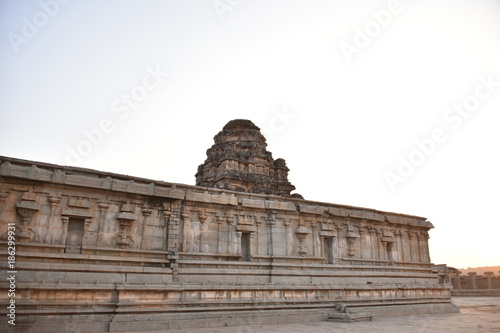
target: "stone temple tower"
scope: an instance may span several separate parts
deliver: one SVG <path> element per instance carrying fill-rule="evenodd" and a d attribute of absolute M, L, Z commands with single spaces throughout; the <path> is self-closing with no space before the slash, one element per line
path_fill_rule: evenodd
<path fill-rule="evenodd" d="M 214 138 L 215 143 L 207 152 L 207 158 L 204 163 L 199 166 L 196 175 L 196 185 L 244 192 L 289 196 L 295 188 L 288 180 L 288 169 L 284 159 L 273 159 L 271 152 L 266 150 L 266 139 L 261 133 L 259 128 L 249 120 L 238 119 L 229 121 Z"/>

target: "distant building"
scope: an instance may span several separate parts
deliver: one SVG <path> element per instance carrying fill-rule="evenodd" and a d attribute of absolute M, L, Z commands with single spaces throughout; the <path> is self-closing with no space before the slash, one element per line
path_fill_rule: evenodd
<path fill-rule="evenodd" d="M 304 200 L 292 192 L 295 188 L 287 179 L 288 169 L 283 159 L 273 159 L 257 126 L 246 120 L 236 120 L 228 123 L 215 138 L 215 143 L 207 152 L 207 160 L 198 169 L 195 186 L 157 181 L 92 170 L 0 157 L 0 190 L 1 280 L 6 281 L 7 272 L 15 270 L 16 332 L 134 331 L 179 328 L 326 320 L 336 307 L 345 313 L 367 310 L 375 316 L 390 316 L 459 311 L 451 302 L 449 281 L 439 278 L 430 261 L 427 232 L 434 226 L 424 218 L 369 209 Z M 8 226 L 15 230 L 15 267 L 8 268 Z M 3 304 L 9 304 L 8 292 L 2 287 L 0 294 Z M 182 156 L 177 156 L 164 163 L 182 163 Z"/>

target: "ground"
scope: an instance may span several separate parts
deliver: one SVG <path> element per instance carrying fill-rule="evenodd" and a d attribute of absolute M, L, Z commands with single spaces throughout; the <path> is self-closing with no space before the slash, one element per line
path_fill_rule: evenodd
<path fill-rule="evenodd" d="M 453 302 L 460 307 L 461 313 L 431 315 L 390 318 L 380 318 L 370 322 L 345 323 L 329 322 L 316 322 L 296 324 L 266 325 L 199 329 L 169 330 L 168 333 L 266 333 L 270 332 L 277 333 L 321 333 L 325 332 L 374 333 L 399 333 L 403 332 L 420 333 L 428 332 L 437 333 L 441 332 L 464 333 L 471 333 L 475 332 L 486 333 L 500 332 L 500 297 L 462 297 L 453 298 Z"/>

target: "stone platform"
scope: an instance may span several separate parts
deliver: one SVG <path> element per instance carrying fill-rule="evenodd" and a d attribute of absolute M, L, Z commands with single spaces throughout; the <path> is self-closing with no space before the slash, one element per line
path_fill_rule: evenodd
<path fill-rule="evenodd" d="M 193 328 L 177 330 L 168 330 L 169 333 L 272 333 L 329 333 L 333 332 L 346 333 L 399 333 L 403 332 L 422 333 L 432 332 L 437 333 L 451 332 L 456 333 L 495 333 L 500 331 L 500 297 L 482 297 L 476 298 L 461 297 L 452 299 L 460 308 L 460 313 L 419 314 L 395 317 L 377 317 L 372 321 L 344 323 L 325 321 L 294 323 L 284 323 L 272 325 L 249 325 L 234 327 L 225 327 L 197 329 Z M 137 332 L 127 331 L 126 333 L 139 333 Z"/>

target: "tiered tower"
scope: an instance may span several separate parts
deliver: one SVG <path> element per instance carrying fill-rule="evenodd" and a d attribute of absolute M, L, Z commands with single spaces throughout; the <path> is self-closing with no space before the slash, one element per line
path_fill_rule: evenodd
<path fill-rule="evenodd" d="M 266 150 L 267 145 L 265 137 L 261 133 L 259 127 L 249 120 L 237 119 L 228 122 L 214 138 L 215 143 L 207 152 L 207 158 L 204 163 L 199 166 L 196 175 L 196 185 L 206 187 L 232 190 L 242 192 L 288 196 L 296 188 L 288 180 L 288 169 L 284 159 L 273 159 L 271 152 Z"/>

